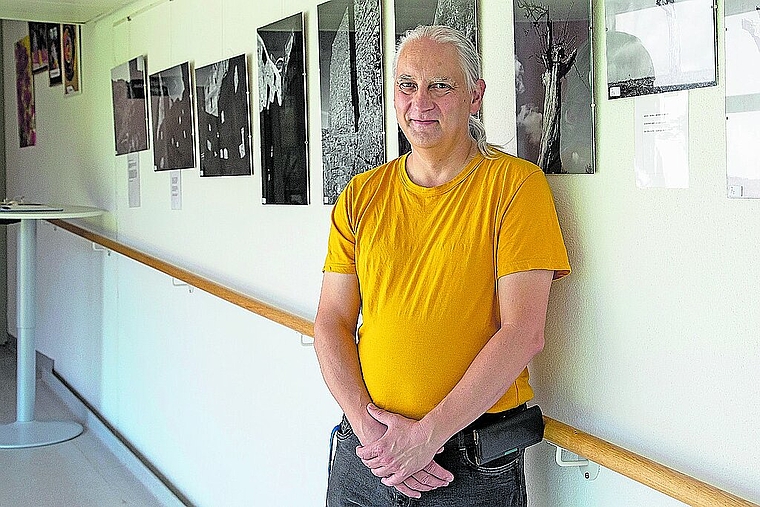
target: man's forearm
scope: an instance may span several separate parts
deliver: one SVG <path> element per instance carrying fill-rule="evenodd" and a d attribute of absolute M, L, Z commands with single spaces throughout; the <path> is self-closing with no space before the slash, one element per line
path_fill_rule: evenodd
<path fill-rule="evenodd" d="M 543 348 L 543 334 L 529 336 L 517 329 L 501 328 L 489 341 L 476 357 L 460 380 L 444 399 L 419 422 L 434 445 L 441 445 L 492 407 L 506 392 L 533 357 Z"/>
<path fill-rule="evenodd" d="M 347 330 L 323 329 L 317 324 L 315 328 L 315 350 L 323 377 L 328 388 L 348 419 L 360 440 L 364 443 L 366 421 L 369 417 L 366 411 L 366 406 L 371 402 L 371 398 L 365 386 L 361 372 L 356 344 L 353 336 Z"/>

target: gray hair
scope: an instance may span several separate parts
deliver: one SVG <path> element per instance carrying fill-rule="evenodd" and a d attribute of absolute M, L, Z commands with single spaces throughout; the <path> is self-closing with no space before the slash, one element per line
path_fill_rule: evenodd
<path fill-rule="evenodd" d="M 460 66 L 466 78 L 466 84 L 469 92 L 475 91 L 477 80 L 481 79 L 481 61 L 476 49 L 471 40 L 458 30 L 442 25 L 425 26 L 421 25 L 413 29 L 406 31 L 398 43 L 393 62 L 393 74 L 396 74 L 399 55 L 409 42 L 424 39 L 428 39 L 441 44 L 451 44 L 457 52 Z M 486 132 L 482 121 L 477 115 L 470 115 L 468 124 L 470 136 L 476 141 L 479 151 L 487 158 L 493 158 L 496 153 L 496 145 L 489 144 L 486 139 Z"/>

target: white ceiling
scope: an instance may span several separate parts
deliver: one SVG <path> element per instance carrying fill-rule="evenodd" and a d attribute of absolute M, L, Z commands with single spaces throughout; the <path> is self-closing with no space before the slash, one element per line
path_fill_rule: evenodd
<path fill-rule="evenodd" d="M 0 0 L 0 19 L 10 19 L 32 21 L 77 23 L 84 23 L 104 16 L 124 6 L 135 2 L 135 0 Z M 542 3 L 553 7 L 552 12 L 558 12 L 570 19 L 583 19 L 588 11 L 588 0 L 544 0 Z M 426 0 L 428 4 L 431 0 Z"/>
<path fill-rule="evenodd" d="M 84 23 L 108 14 L 123 6 L 133 3 L 136 0 L 0 0 L 0 19 L 10 19 L 32 21 L 67 23 Z"/>

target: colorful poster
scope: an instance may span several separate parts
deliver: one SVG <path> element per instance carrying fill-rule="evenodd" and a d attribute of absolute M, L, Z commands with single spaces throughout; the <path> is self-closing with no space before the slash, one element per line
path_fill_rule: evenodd
<path fill-rule="evenodd" d="M 47 68 L 48 62 L 47 23 L 28 22 L 28 26 L 30 41 L 30 47 L 32 63 L 32 72 L 37 73 Z"/>
<path fill-rule="evenodd" d="M 81 93 L 80 72 L 80 57 L 79 34 L 79 25 L 65 24 L 62 27 L 62 33 L 63 73 L 64 95 L 71 95 Z"/>
<path fill-rule="evenodd" d="M 16 84 L 17 92 L 17 108 L 20 148 L 36 145 L 36 126 L 32 66 L 31 62 L 30 39 L 28 35 L 15 43 Z"/>
<path fill-rule="evenodd" d="M 61 61 L 60 24 L 48 24 L 47 26 L 48 62 L 48 66 L 49 86 L 54 86 L 62 84 Z"/>

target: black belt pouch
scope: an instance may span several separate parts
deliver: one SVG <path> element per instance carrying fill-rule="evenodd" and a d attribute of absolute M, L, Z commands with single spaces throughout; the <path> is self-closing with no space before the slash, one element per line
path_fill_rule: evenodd
<path fill-rule="evenodd" d="M 478 465 L 483 465 L 493 460 L 519 450 L 524 449 L 539 442 L 543 439 L 544 423 L 540 407 L 535 405 L 507 419 L 496 422 L 483 428 L 472 430 L 475 444 L 475 460 Z"/>

